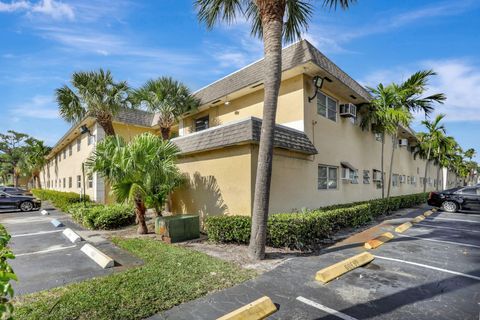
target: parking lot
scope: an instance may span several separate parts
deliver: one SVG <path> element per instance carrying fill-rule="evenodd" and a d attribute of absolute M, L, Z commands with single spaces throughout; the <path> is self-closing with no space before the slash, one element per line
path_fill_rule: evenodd
<path fill-rule="evenodd" d="M 42 215 L 39 211 L 27 212 L 0 212 L 0 221 L 6 228 L 12 237 L 10 244 L 17 259 L 11 261 L 12 266 L 20 281 L 13 283 L 16 295 L 21 295 L 60 286 L 70 283 L 98 276 L 103 276 L 124 269 L 124 268 L 141 264 L 139 260 L 118 248 L 103 238 L 98 236 L 88 237 L 82 228 L 65 215 L 50 207 L 45 207 L 50 215 Z M 115 260 L 115 267 L 104 269 L 80 250 L 86 243 L 90 243 Z M 81 242 L 73 243 L 62 233 L 68 227 L 83 237 Z M 55 227 L 51 222 L 52 218 L 62 222 L 63 226 Z"/>
<path fill-rule="evenodd" d="M 365 319 L 479 319 L 480 285 L 480 213 L 469 214 L 436 212 L 401 234 L 393 231 L 395 227 L 425 212 L 429 208 L 425 206 L 418 209 L 410 209 L 406 215 L 396 216 L 368 230 L 356 234 L 315 256 L 292 258 L 277 268 L 243 284 L 176 307 L 151 319 L 214 319 L 264 296 L 269 296 L 279 310 L 267 319 L 342 319 L 346 320 Z M 353 270 L 326 284 L 314 280 L 316 272 L 337 262 L 366 251 L 362 246 L 367 241 L 387 231 L 395 235 L 393 239 L 374 250 L 367 250 L 376 257 L 371 263 Z"/>

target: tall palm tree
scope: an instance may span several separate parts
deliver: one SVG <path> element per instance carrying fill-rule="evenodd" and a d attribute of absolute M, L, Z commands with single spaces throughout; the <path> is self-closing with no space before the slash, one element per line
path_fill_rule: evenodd
<path fill-rule="evenodd" d="M 98 143 L 95 150 L 86 163 L 87 168 L 93 172 L 97 172 L 107 179 L 117 200 L 133 203 L 135 207 L 139 234 L 147 234 L 148 230 L 145 220 L 146 206 L 147 200 L 157 208 L 162 205 L 169 193 L 178 186 L 182 176 L 176 164 L 176 157 L 179 149 L 173 144 L 150 133 L 144 133 L 134 137 L 128 144 L 120 136 L 110 136 Z"/>
<path fill-rule="evenodd" d="M 302 32 L 307 29 L 309 20 L 313 12 L 313 7 L 308 0 L 194 0 L 199 20 L 211 28 L 220 21 L 231 23 L 235 21 L 239 15 L 250 22 L 252 35 L 259 37 L 263 40 L 264 48 L 264 93 L 263 116 L 259 149 L 255 189 L 249 250 L 250 257 L 257 260 L 265 257 L 266 232 L 269 207 L 275 121 L 282 69 L 282 40 L 289 42 L 300 37 Z M 354 0 L 323 0 L 324 5 L 334 9 L 338 6 L 346 10 Z"/>
<path fill-rule="evenodd" d="M 463 156 L 468 159 L 469 159 L 469 164 L 468 166 L 470 170 L 467 178 L 467 184 L 471 182 L 469 181 L 474 179 L 473 178 L 475 174 L 476 167 L 475 162 L 472 161 L 473 157 L 477 154 L 476 153 L 475 149 L 471 148 L 465 151 Z"/>
<path fill-rule="evenodd" d="M 440 188 L 440 172 L 441 168 L 445 168 L 449 166 L 450 160 L 456 149 L 457 143 L 453 137 L 449 136 L 444 136 L 439 139 L 437 144 L 434 148 L 434 153 L 433 158 L 435 159 L 435 163 L 437 166 L 436 182 L 437 180 L 436 188 L 437 192 Z"/>
<path fill-rule="evenodd" d="M 446 132 L 444 125 L 440 123 L 446 115 L 442 114 L 438 114 L 433 121 L 423 120 L 425 121 L 420 122 L 426 127 L 427 131 L 422 137 L 420 141 L 424 145 L 423 150 L 427 152 L 424 153 L 426 162 L 425 164 L 425 168 L 423 184 L 423 192 L 426 192 L 427 179 L 428 169 L 430 162 L 432 158 L 432 151 L 434 147 L 439 145 L 444 136 Z"/>
<path fill-rule="evenodd" d="M 56 90 L 56 99 L 59 106 L 59 111 L 62 118 L 68 122 L 73 123 L 77 123 L 87 116 L 94 117 L 99 124 L 104 130 L 106 135 L 114 135 L 115 133 L 112 121 L 114 116 L 119 112 L 121 108 L 126 108 L 130 106 L 128 99 L 128 86 L 126 82 L 115 82 L 110 71 L 101 69 L 99 71 L 83 72 L 77 72 L 73 73 L 71 83 L 73 90 L 66 85 Z"/>
<path fill-rule="evenodd" d="M 147 109 L 158 114 L 158 122 L 163 140 L 169 140 L 172 126 L 177 122 L 179 116 L 198 107 L 199 101 L 191 92 L 189 88 L 184 84 L 169 77 L 162 77 L 157 79 L 148 81 L 140 88 L 133 91 L 132 100 L 136 106 L 146 105 Z"/>
<path fill-rule="evenodd" d="M 360 126 L 364 129 L 372 130 L 375 133 L 380 134 L 381 140 L 381 172 L 382 200 L 385 196 L 384 165 L 385 136 L 388 134 L 392 134 L 396 132 L 396 127 L 389 122 L 386 116 L 386 112 L 394 103 L 395 94 L 390 87 L 386 87 L 381 83 L 375 88 L 368 88 L 373 98 L 370 103 L 363 105 L 363 110 L 364 110 Z"/>

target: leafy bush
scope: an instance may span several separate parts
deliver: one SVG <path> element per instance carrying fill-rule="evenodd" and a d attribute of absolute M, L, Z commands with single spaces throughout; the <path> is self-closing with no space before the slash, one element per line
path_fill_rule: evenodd
<path fill-rule="evenodd" d="M 425 202 L 428 194 L 416 194 L 396 197 L 392 197 L 389 202 L 382 199 L 346 204 L 335 205 L 309 211 L 289 213 L 282 213 L 270 215 L 267 224 L 267 245 L 275 247 L 286 247 L 303 250 L 312 248 L 320 241 L 330 237 L 341 228 L 350 227 L 356 227 L 364 224 L 378 216 L 401 208 L 405 208 Z M 251 218 L 247 216 L 214 216 L 206 218 L 205 227 L 209 240 L 216 242 L 245 244 L 249 242 L 251 223 Z"/>
<path fill-rule="evenodd" d="M 130 205 L 117 204 L 113 205 L 103 205 L 92 203 L 88 203 L 85 205 L 82 203 L 77 203 L 69 206 L 66 211 L 73 216 L 72 218 L 86 227 L 92 229 L 101 229 L 105 230 L 118 228 L 133 224 L 135 221 L 135 215 L 133 207 Z"/>
<path fill-rule="evenodd" d="M 14 291 L 10 281 L 13 280 L 17 281 L 17 278 L 14 272 L 8 262 L 9 259 L 14 259 L 15 257 L 12 252 L 7 245 L 10 240 L 11 236 L 7 232 L 5 228 L 0 223 L 0 319 L 12 319 L 13 310 L 13 306 L 10 301 L 13 297 Z"/>
<path fill-rule="evenodd" d="M 82 202 L 81 195 L 73 192 L 63 192 L 51 190 L 39 189 L 32 189 L 31 191 L 34 196 L 42 200 L 46 200 L 51 201 L 53 205 L 61 210 L 65 211 L 71 204 L 76 203 Z M 90 201 L 88 196 L 87 195 L 85 201 L 89 202 Z"/>

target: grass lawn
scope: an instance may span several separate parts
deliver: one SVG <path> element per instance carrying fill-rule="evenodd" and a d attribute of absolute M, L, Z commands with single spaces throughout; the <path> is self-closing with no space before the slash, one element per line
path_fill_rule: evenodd
<path fill-rule="evenodd" d="M 112 240 L 119 246 L 129 251 L 145 261 L 143 266 L 107 276 L 92 279 L 58 288 L 36 293 L 18 298 L 15 303 L 15 319 L 141 319 L 179 304 L 202 296 L 211 291 L 229 287 L 249 279 L 256 275 L 251 271 L 244 270 L 237 266 L 209 256 L 204 254 L 177 246 L 169 245 L 150 239 L 136 239 L 116 238 Z"/>

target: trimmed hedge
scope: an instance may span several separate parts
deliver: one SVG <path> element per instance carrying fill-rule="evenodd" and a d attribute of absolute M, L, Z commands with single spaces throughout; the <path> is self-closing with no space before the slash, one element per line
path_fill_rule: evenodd
<path fill-rule="evenodd" d="M 107 205 L 103 205 L 92 203 L 88 203 L 85 205 L 82 203 L 77 203 L 69 206 L 66 211 L 67 213 L 71 214 L 73 219 L 90 229 L 96 229 L 107 230 L 114 229 L 130 225 L 135 222 L 135 215 L 133 206 L 121 204 Z"/>
<path fill-rule="evenodd" d="M 72 204 L 82 202 L 81 195 L 77 193 L 71 192 L 63 192 L 51 190 L 39 189 L 32 189 L 31 191 L 34 196 L 42 200 L 47 200 L 51 202 L 56 207 L 64 211 L 67 210 L 68 206 Z M 84 199 L 89 202 L 90 201 L 88 196 Z"/>
<path fill-rule="evenodd" d="M 426 202 L 428 194 L 421 193 L 403 196 L 391 197 L 388 204 L 386 200 L 378 199 L 369 201 L 336 205 L 305 212 L 283 213 L 270 215 L 267 224 L 267 245 L 274 247 L 288 247 L 292 249 L 308 250 L 313 248 L 322 240 L 330 237 L 340 229 L 347 227 L 355 227 L 365 224 L 379 215 Z M 216 242 L 245 244 L 249 241 L 251 225 L 251 216 L 212 216 L 205 219 L 205 228 L 209 240 Z"/>

